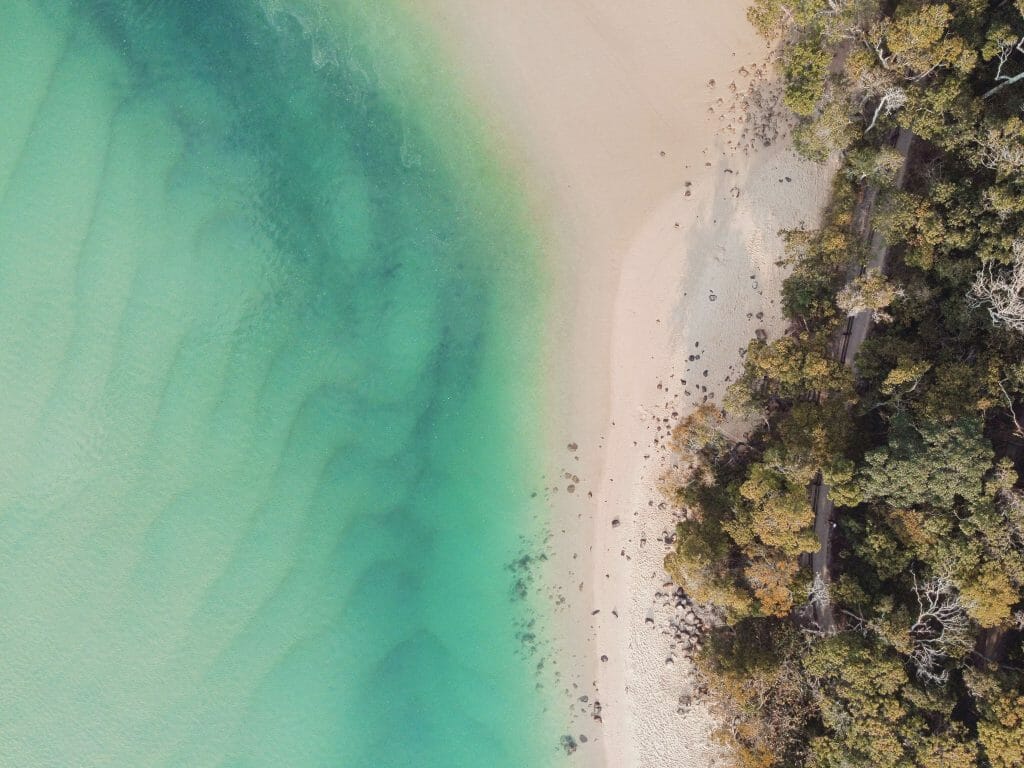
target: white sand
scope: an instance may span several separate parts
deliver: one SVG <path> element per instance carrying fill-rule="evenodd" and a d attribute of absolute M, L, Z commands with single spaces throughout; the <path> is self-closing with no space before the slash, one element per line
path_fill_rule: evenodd
<path fill-rule="evenodd" d="M 815 221 L 828 193 L 829 170 L 797 161 L 783 136 L 767 148 L 744 131 L 743 94 L 772 90 L 759 72 L 769 52 L 745 21 L 743 0 L 415 0 L 412 6 L 452 44 L 452 56 L 481 101 L 492 129 L 532 189 L 538 222 L 550 236 L 551 269 L 560 301 L 551 318 L 552 467 L 547 480 L 558 485 L 551 597 L 561 602 L 568 637 L 560 680 L 574 703 L 572 733 L 589 738 L 572 757 L 575 764 L 616 767 L 711 766 L 715 752 L 708 738 L 711 718 L 703 703 L 680 708 L 679 697 L 692 692 L 692 669 L 667 627 L 675 612 L 661 565 L 675 521 L 671 509 L 661 509 L 654 485 L 669 460 L 658 444 L 673 422 L 705 394 L 720 401 L 728 380 L 740 366 L 740 353 L 758 327 L 775 337 L 781 330 L 778 229 Z M 563 472 L 580 477 L 572 495 Z M 601 723 L 592 719 L 594 700 L 601 703 Z"/>

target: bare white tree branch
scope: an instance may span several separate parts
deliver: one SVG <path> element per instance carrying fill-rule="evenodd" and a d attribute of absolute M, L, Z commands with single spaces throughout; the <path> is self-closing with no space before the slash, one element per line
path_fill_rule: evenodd
<path fill-rule="evenodd" d="M 865 129 L 865 133 L 871 131 L 881 115 L 889 116 L 900 109 L 907 103 L 908 97 L 905 91 L 901 88 L 897 86 L 890 86 L 880 97 L 869 126 Z"/>
<path fill-rule="evenodd" d="M 808 590 L 809 603 L 813 610 L 813 614 L 820 615 L 831 605 L 831 598 L 829 586 L 817 572 Z M 805 632 L 820 637 L 825 637 L 835 634 L 835 627 L 825 631 L 815 621 L 811 621 L 809 630 L 805 629 Z"/>
<path fill-rule="evenodd" d="M 1011 489 L 999 492 L 998 498 L 1000 503 L 998 507 L 1002 514 L 1006 523 L 1006 529 L 1012 542 L 1024 553 L 1024 495 L 1019 491 Z"/>
<path fill-rule="evenodd" d="M 1014 405 L 1012 400 L 1005 388 L 1003 381 L 1001 380 L 997 383 L 1006 402 L 1008 410 L 1015 425 L 1015 434 L 1024 437 L 1024 428 L 1019 421 L 1014 409 Z"/>
<path fill-rule="evenodd" d="M 997 130 L 990 130 L 986 135 L 973 139 L 979 148 L 978 160 L 982 166 L 991 170 L 1007 172 L 1017 172 L 1024 171 L 1024 145 L 1019 141 L 1014 141 L 1012 137 L 1007 137 Z"/>
<path fill-rule="evenodd" d="M 968 297 L 971 306 L 975 307 L 986 306 L 993 323 L 997 325 L 1003 325 L 1012 330 L 1024 334 L 1024 240 L 1016 240 L 1013 244 L 1013 262 L 1009 269 L 996 271 L 989 262 L 977 274 Z"/>
<path fill-rule="evenodd" d="M 948 679 L 949 671 L 941 668 L 941 662 L 950 655 L 970 649 L 972 635 L 968 616 L 953 583 L 945 576 L 933 577 L 923 584 L 919 584 L 915 575 L 913 590 L 919 606 L 918 616 L 909 631 L 912 647 L 910 657 L 919 677 L 928 682 L 943 683 Z"/>
<path fill-rule="evenodd" d="M 1024 71 L 1012 76 L 1004 74 L 1003 69 L 1012 56 L 1014 52 L 1024 53 L 1024 36 L 1015 42 L 1007 41 L 1001 43 L 998 55 L 998 63 L 997 70 L 994 80 L 998 84 L 982 95 L 984 100 L 988 98 L 1009 86 L 1024 79 Z"/>
<path fill-rule="evenodd" d="M 939 63 L 933 64 L 925 70 L 916 73 L 908 71 L 909 67 L 901 57 L 891 53 L 887 53 L 884 34 L 876 30 L 870 35 L 863 34 L 858 35 L 864 43 L 875 55 L 881 67 L 885 70 L 897 76 L 902 80 L 913 83 L 924 79 L 939 67 Z"/>

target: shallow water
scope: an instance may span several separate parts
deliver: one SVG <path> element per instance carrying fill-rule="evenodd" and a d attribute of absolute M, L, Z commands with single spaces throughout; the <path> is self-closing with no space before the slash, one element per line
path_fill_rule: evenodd
<path fill-rule="evenodd" d="M 15 766 L 294 766 L 531 766 L 547 764 L 557 740 L 522 632 L 530 606 L 513 599 L 509 563 L 535 538 L 540 522 L 529 493 L 536 474 L 538 268 L 501 170 L 472 142 L 473 126 L 426 65 L 424 41 L 399 25 L 400 8 L 260 4 L 254 0 L 5 0 L 0 27 L 0 609 L 0 764 Z"/>

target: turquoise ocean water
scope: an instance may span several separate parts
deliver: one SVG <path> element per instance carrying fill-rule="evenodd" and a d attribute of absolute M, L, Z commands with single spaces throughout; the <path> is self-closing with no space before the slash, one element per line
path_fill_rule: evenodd
<path fill-rule="evenodd" d="M 226 0 L 4 0 L 0 22 L 0 765 L 21 768 L 488 766 L 545 766 L 557 748 L 557 733 L 522 636 L 532 608 L 513 596 L 511 563 L 543 525 L 529 494 L 537 471 L 539 267 L 514 194 L 434 60 L 425 37 L 389 2 Z"/>

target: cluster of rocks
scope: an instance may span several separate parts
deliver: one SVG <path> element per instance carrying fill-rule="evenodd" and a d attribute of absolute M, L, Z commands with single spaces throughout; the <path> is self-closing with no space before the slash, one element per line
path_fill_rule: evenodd
<path fill-rule="evenodd" d="M 688 692 L 682 692 L 678 698 L 677 702 L 678 704 L 676 712 L 680 715 L 685 715 L 694 703 L 694 695 Z"/>
<path fill-rule="evenodd" d="M 570 755 L 574 753 L 580 745 L 585 744 L 589 741 L 588 737 L 584 734 L 579 734 L 578 739 L 569 734 L 561 736 L 560 741 L 561 746 L 567 755 Z"/>
<path fill-rule="evenodd" d="M 673 592 L 657 592 L 655 596 L 663 601 L 663 606 L 672 610 L 667 626 L 663 632 L 671 638 L 670 648 L 672 653 L 666 658 L 666 664 L 674 664 L 676 652 L 685 657 L 691 657 L 702 649 L 702 637 L 706 627 L 696 610 L 697 606 L 685 594 L 682 588 L 677 587 Z"/>
<path fill-rule="evenodd" d="M 736 72 L 737 78 L 728 83 L 726 93 L 714 100 L 708 108 L 708 113 L 717 116 L 718 121 L 724 123 L 724 131 L 728 138 L 726 144 L 733 151 L 741 150 L 746 154 L 757 148 L 770 146 L 786 135 L 793 125 L 793 119 L 784 107 L 782 87 L 770 75 L 767 65 L 753 64 L 739 68 Z M 718 86 L 716 80 L 708 80 L 707 87 L 714 93 Z M 738 196 L 738 188 L 734 188 L 733 196 Z"/>
<path fill-rule="evenodd" d="M 571 755 L 576 751 L 578 744 L 575 738 L 571 735 L 562 735 L 560 739 L 561 746 L 567 755 Z"/>
<path fill-rule="evenodd" d="M 601 714 L 602 708 L 601 702 L 595 699 L 592 703 L 589 695 L 585 694 L 580 696 L 576 699 L 580 704 L 584 705 L 579 708 L 581 712 L 588 713 L 595 722 L 602 722 Z"/>
<path fill-rule="evenodd" d="M 783 90 L 781 86 L 766 79 L 759 75 L 749 86 L 746 93 L 739 101 L 739 105 L 743 109 L 744 127 L 741 133 L 741 139 L 751 139 L 751 148 L 758 143 L 766 147 L 775 143 L 792 124 L 792 119 L 784 109 L 783 100 Z"/>
<path fill-rule="evenodd" d="M 543 550 L 535 553 L 525 552 L 504 567 L 513 575 L 510 598 L 513 602 L 525 600 L 532 588 L 536 579 L 536 571 L 539 565 L 547 561 L 548 555 Z"/>

